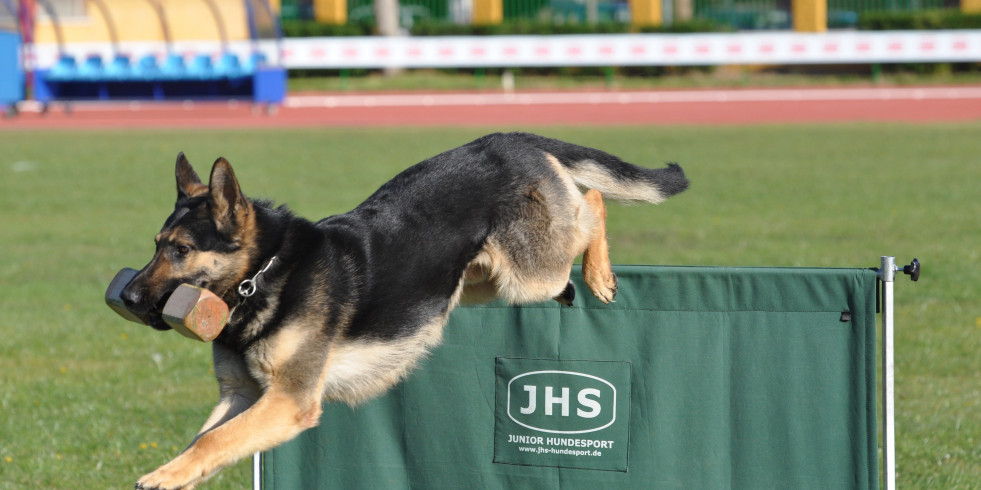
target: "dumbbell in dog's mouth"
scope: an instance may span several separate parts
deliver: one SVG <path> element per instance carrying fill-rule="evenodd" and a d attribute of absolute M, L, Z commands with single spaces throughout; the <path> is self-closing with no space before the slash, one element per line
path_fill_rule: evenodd
<path fill-rule="evenodd" d="M 160 331 L 172 330 L 172 326 L 168 325 L 163 317 L 163 313 L 168 302 L 173 294 L 181 284 L 188 284 L 201 288 L 208 289 L 207 281 L 198 278 L 171 280 L 162 289 L 163 293 L 155 302 L 151 296 L 153 294 L 139 278 L 139 274 L 131 269 L 120 271 L 121 280 L 126 281 L 125 286 L 118 295 L 126 309 L 139 318 L 142 322 Z"/>
<path fill-rule="evenodd" d="M 175 330 L 189 338 L 205 342 L 213 340 L 220 334 L 229 317 L 229 309 L 226 303 L 214 293 L 207 289 L 207 282 L 201 278 L 194 278 L 169 281 L 162 284 L 153 284 L 152 280 L 140 275 L 140 271 L 129 268 L 124 268 L 118 272 L 107 289 L 105 299 L 108 306 L 125 319 L 152 327 L 157 330 Z"/>
<path fill-rule="evenodd" d="M 173 329 L 163 319 L 162 313 L 165 305 L 173 293 L 173 290 L 166 294 L 147 312 L 148 324 L 154 329 L 163 331 Z"/>
<path fill-rule="evenodd" d="M 126 308 L 141 319 L 148 325 L 155 329 L 163 331 L 173 329 L 163 319 L 162 312 L 167 302 L 170 298 L 177 286 L 176 285 L 167 292 L 162 295 L 156 302 L 148 301 L 145 293 L 129 283 L 120 296 Z"/>

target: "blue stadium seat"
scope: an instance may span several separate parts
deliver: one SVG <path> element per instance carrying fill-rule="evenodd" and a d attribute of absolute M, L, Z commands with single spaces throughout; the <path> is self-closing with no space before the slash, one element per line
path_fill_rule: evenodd
<path fill-rule="evenodd" d="M 105 69 L 105 74 L 106 78 L 117 80 L 127 79 L 131 78 L 132 74 L 129 57 L 128 55 L 120 54 L 116 54 L 110 63 Z"/>
<path fill-rule="evenodd" d="M 261 52 L 253 52 L 248 59 L 245 65 L 244 70 L 249 73 L 255 72 L 258 68 L 264 66 L 266 63 L 266 56 Z"/>
<path fill-rule="evenodd" d="M 216 75 L 217 74 L 224 77 L 235 77 L 243 75 L 244 73 L 238 57 L 232 53 L 223 53 L 219 58 L 215 68 Z"/>
<path fill-rule="evenodd" d="M 198 54 L 193 58 L 188 70 L 188 75 L 192 78 L 204 79 L 211 78 L 215 75 L 212 68 L 212 63 L 211 56 L 207 54 Z"/>
<path fill-rule="evenodd" d="M 74 56 L 66 54 L 62 54 L 56 63 L 52 68 L 50 72 L 50 78 L 60 80 L 65 80 L 74 78 L 77 74 L 77 64 Z"/>
<path fill-rule="evenodd" d="M 183 56 L 178 54 L 171 53 L 167 57 L 161 67 L 161 73 L 164 78 L 182 78 L 186 76 L 186 69 Z"/>
<path fill-rule="evenodd" d="M 100 55 L 89 55 L 78 69 L 78 78 L 89 80 L 94 80 L 104 78 L 104 68 L 103 61 Z"/>
<path fill-rule="evenodd" d="M 135 75 L 143 79 L 156 79 L 161 77 L 161 70 L 157 63 L 156 55 L 149 54 L 141 57 L 134 69 L 134 75 Z"/>

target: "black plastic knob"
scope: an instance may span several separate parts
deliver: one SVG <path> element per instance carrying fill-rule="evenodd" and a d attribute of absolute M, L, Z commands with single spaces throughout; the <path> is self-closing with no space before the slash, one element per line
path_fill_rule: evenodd
<path fill-rule="evenodd" d="M 918 281 L 920 275 L 921 269 L 920 262 L 915 257 L 910 264 L 903 267 L 903 273 L 910 276 L 912 281 Z"/>

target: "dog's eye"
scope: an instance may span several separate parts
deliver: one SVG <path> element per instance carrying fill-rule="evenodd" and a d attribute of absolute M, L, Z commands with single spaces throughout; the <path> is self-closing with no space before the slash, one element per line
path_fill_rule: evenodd
<path fill-rule="evenodd" d="M 176 248 L 176 252 L 180 255 L 187 255 L 191 250 L 190 246 L 184 245 L 177 245 Z"/>

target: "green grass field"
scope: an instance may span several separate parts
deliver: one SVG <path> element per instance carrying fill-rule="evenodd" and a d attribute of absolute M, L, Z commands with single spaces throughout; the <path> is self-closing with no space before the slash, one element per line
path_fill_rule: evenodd
<path fill-rule="evenodd" d="M 402 168 L 486 132 L 474 129 L 308 129 L 283 131 L 0 132 L 0 432 L 0 488 L 124 488 L 183 449 L 218 398 L 207 345 L 123 321 L 103 304 L 104 289 L 118 268 L 144 265 L 153 251 L 153 238 L 174 203 L 173 163 L 178 150 L 184 150 L 203 176 L 219 154 L 233 162 L 245 193 L 287 203 L 300 215 L 315 218 L 348 210 Z M 878 267 L 880 255 L 895 255 L 900 264 L 918 256 L 925 270 L 918 284 L 900 277 L 896 287 L 897 312 L 898 476 L 901 488 L 976 488 L 981 479 L 981 244 L 981 124 L 896 125 L 872 124 L 673 128 L 549 128 L 537 132 L 605 149 L 635 163 L 657 167 L 666 161 L 680 161 L 692 179 L 692 189 L 660 206 L 610 207 L 609 233 L 614 262 L 656 264 Z M 245 488 L 251 480 L 248 462 L 222 472 L 206 488 Z"/>

